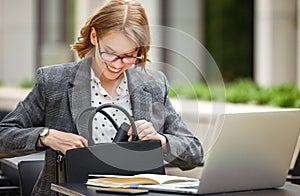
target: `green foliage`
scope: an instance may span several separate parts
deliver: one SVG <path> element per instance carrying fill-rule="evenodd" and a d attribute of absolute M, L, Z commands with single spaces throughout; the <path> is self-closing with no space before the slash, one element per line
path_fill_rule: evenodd
<path fill-rule="evenodd" d="M 225 85 L 226 99 L 227 102 L 236 103 L 252 103 L 260 105 L 271 105 L 279 107 L 293 107 L 300 108 L 300 92 L 296 85 L 292 83 L 285 84 L 273 86 L 268 88 L 261 87 L 251 80 L 251 79 L 245 78 L 236 80 Z M 211 100 L 211 94 L 206 84 L 202 83 L 195 83 L 191 85 L 173 85 L 169 94 L 170 97 L 179 97 L 191 99 Z"/>
<path fill-rule="evenodd" d="M 296 85 L 294 84 L 283 84 L 285 85 L 276 86 L 272 88 L 269 89 L 269 94 L 270 100 L 269 102 L 271 105 L 283 107 L 295 107 L 295 104 L 298 99 L 300 99 L 300 95 Z"/>
<path fill-rule="evenodd" d="M 234 82 L 232 82 L 227 85 L 226 86 L 226 99 L 228 102 L 237 103 L 247 103 L 252 102 L 254 101 L 256 96 L 259 92 L 260 89 L 259 86 L 254 83 L 249 79 L 239 79 Z"/>
<path fill-rule="evenodd" d="M 211 97 L 210 92 L 206 84 L 202 83 L 194 83 L 192 84 L 187 85 L 177 84 L 172 84 L 170 89 L 169 90 L 169 96 L 172 97 L 192 99 L 197 99 L 210 100 Z"/>
<path fill-rule="evenodd" d="M 199 99 L 210 100 L 211 98 L 210 92 L 209 89 L 206 84 L 202 83 L 196 83 L 192 84 L 192 87 L 194 88 L 196 97 Z"/>
<path fill-rule="evenodd" d="M 20 87 L 25 89 L 29 89 L 33 88 L 36 82 L 37 81 L 28 80 L 23 81 L 20 85 Z"/>

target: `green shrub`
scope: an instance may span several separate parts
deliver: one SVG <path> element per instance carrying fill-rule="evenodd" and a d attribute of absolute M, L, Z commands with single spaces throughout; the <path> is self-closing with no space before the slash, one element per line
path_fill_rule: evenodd
<path fill-rule="evenodd" d="M 290 84 L 285 84 L 277 86 L 271 87 L 270 90 L 270 99 L 269 104 L 276 106 L 283 107 L 295 107 L 296 100 L 297 101 L 300 97 L 300 95 L 296 85 L 294 84 L 288 83 Z"/>
<path fill-rule="evenodd" d="M 211 94 L 209 89 L 206 84 L 202 83 L 195 83 L 191 86 L 193 87 L 195 91 L 194 91 L 197 98 L 199 99 L 206 100 L 210 100 L 211 98 Z"/>
<path fill-rule="evenodd" d="M 270 98 L 270 92 L 269 88 L 264 88 L 260 87 L 259 92 L 253 97 L 255 105 L 256 104 L 261 105 L 265 105 L 269 104 Z"/>
<path fill-rule="evenodd" d="M 226 99 L 228 102 L 237 103 L 245 103 L 254 102 L 255 99 L 254 99 L 259 92 L 260 89 L 258 85 L 257 85 L 252 81 L 251 80 L 246 78 L 247 79 L 239 79 L 234 82 L 232 82 L 227 85 L 226 86 Z"/>
<path fill-rule="evenodd" d="M 294 106 L 296 108 L 300 108 L 300 98 L 299 98 L 295 101 Z"/>
<path fill-rule="evenodd" d="M 226 99 L 227 102 L 236 103 L 252 103 L 262 105 L 271 105 L 279 107 L 293 107 L 300 108 L 300 94 L 299 90 L 295 84 L 291 83 L 273 86 L 268 88 L 261 87 L 254 82 L 248 78 L 245 78 L 236 80 L 225 85 Z M 210 90 L 205 83 L 194 83 L 190 85 L 175 85 L 174 83 L 170 89 L 169 96 L 172 97 L 179 97 L 191 99 L 212 100 Z M 217 87 L 211 87 L 214 88 L 219 88 Z"/>
<path fill-rule="evenodd" d="M 192 84 L 187 85 L 177 84 L 172 84 L 169 90 L 169 96 L 172 97 L 177 97 L 191 99 L 197 99 L 210 100 L 210 92 L 205 83 L 194 83 Z"/>
<path fill-rule="evenodd" d="M 33 88 L 36 82 L 37 81 L 28 80 L 23 81 L 20 85 L 20 87 L 25 89 L 29 89 Z"/>

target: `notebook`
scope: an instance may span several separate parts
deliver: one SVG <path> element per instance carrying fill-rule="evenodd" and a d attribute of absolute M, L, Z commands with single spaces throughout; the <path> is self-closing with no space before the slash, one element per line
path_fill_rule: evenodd
<path fill-rule="evenodd" d="M 283 186 L 286 180 L 290 165 L 298 139 L 300 126 L 300 110 L 286 110 L 263 112 L 240 113 L 220 115 L 216 122 L 215 127 L 222 127 L 211 148 L 207 153 L 204 165 L 199 182 L 158 185 L 142 185 L 141 187 L 149 190 L 190 194 L 198 194 L 221 193 L 274 188 Z"/>
<path fill-rule="evenodd" d="M 72 149 L 67 151 L 65 156 L 66 178 L 67 183 L 86 183 L 89 174 L 103 174 L 126 175 L 133 175 L 142 173 L 165 174 L 163 158 L 163 154 L 160 141 L 156 140 L 150 140 L 148 141 L 120 142 L 114 143 L 102 143 L 88 147 Z"/>

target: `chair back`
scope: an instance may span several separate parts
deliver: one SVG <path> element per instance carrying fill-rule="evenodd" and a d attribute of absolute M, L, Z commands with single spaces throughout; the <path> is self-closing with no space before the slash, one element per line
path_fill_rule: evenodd
<path fill-rule="evenodd" d="M 33 188 L 43 168 L 44 162 L 43 160 L 33 160 L 29 161 L 21 161 L 18 163 L 19 175 L 20 181 L 21 195 L 24 196 L 30 196 Z"/>

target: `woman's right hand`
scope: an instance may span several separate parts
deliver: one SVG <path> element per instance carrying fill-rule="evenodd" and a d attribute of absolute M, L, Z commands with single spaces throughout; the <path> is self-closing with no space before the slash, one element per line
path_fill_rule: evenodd
<path fill-rule="evenodd" d="M 88 146 L 88 141 L 84 138 L 83 137 L 76 134 L 63 132 L 53 129 L 49 129 L 49 132 L 47 136 L 46 135 L 43 141 L 44 145 L 45 145 L 57 151 L 59 151 L 63 153 L 64 154 L 66 154 L 66 151 L 71 149 Z"/>

